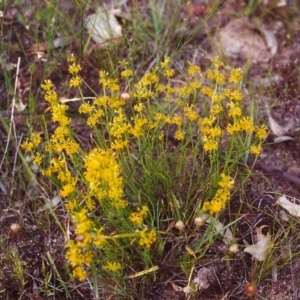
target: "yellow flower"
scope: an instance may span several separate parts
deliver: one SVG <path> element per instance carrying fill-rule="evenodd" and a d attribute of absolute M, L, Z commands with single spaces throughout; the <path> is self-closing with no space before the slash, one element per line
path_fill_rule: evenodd
<path fill-rule="evenodd" d="M 149 249 L 150 249 L 151 246 L 156 242 L 157 238 L 156 232 L 153 230 L 152 230 L 149 232 L 148 233 L 146 228 L 145 230 L 141 231 L 140 232 L 140 239 L 139 244 L 140 246 L 144 246 Z"/>
<path fill-rule="evenodd" d="M 52 107 L 52 118 L 53 122 L 59 122 L 59 124 L 63 126 L 67 126 L 71 121 L 71 119 L 66 116 L 66 111 L 68 110 L 68 106 L 64 104 L 58 104 L 53 106 Z"/>
<path fill-rule="evenodd" d="M 107 198 L 114 207 L 126 207 L 126 202 L 122 199 L 124 194 L 123 189 L 123 179 L 120 174 L 121 173 L 121 169 L 116 158 L 114 153 L 110 150 L 106 150 L 99 148 L 95 148 L 88 153 L 84 159 L 85 167 L 84 177 L 92 195 L 96 197 L 100 201 Z"/>
<path fill-rule="evenodd" d="M 168 78 L 170 78 L 174 76 L 175 72 L 173 69 L 168 69 L 170 70 L 165 70 L 163 73 L 164 76 Z"/>
<path fill-rule="evenodd" d="M 165 85 L 165 90 L 166 94 L 171 95 L 169 94 L 173 94 L 175 90 L 174 89 L 172 86 L 167 85 L 166 87 Z M 165 96 L 164 101 L 168 102 L 172 102 L 175 100 L 172 98 L 166 97 Z"/>
<path fill-rule="evenodd" d="M 164 69 L 168 68 L 171 62 L 171 58 L 169 57 L 165 57 L 164 61 L 160 63 L 161 68 Z"/>
<path fill-rule="evenodd" d="M 154 71 L 153 71 L 146 73 L 142 78 L 140 81 L 140 84 L 145 87 L 146 86 L 159 82 L 159 78 Z"/>
<path fill-rule="evenodd" d="M 243 95 L 240 91 L 236 90 L 235 90 L 231 92 L 230 97 L 231 100 L 241 101 L 243 99 Z"/>
<path fill-rule="evenodd" d="M 192 90 L 200 89 L 202 86 L 203 85 L 199 82 L 195 81 L 191 81 L 189 84 L 190 88 L 194 89 Z"/>
<path fill-rule="evenodd" d="M 30 152 L 34 149 L 34 144 L 30 141 L 26 141 L 21 144 L 21 148 L 25 151 Z"/>
<path fill-rule="evenodd" d="M 222 173 L 221 176 L 221 180 L 220 180 L 218 185 L 223 188 L 230 189 L 232 189 L 234 185 L 234 181 L 231 177 L 226 175 Z"/>
<path fill-rule="evenodd" d="M 138 208 L 137 212 L 134 212 L 130 214 L 129 219 L 133 224 L 138 226 L 142 224 L 148 212 L 148 210 L 147 206 L 143 206 L 142 208 Z"/>
<path fill-rule="evenodd" d="M 73 276 L 77 278 L 78 278 L 79 281 L 82 281 L 86 279 L 88 275 L 87 274 L 87 273 L 82 266 L 77 266 L 73 269 L 72 274 Z"/>
<path fill-rule="evenodd" d="M 176 114 L 172 117 L 171 123 L 178 125 L 176 126 L 181 126 L 183 122 L 183 118 L 180 116 Z"/>
<path fill-rule="evenodd" d="M 188 106 L 184 107 L 183 112 L 184 110 L 185 114 L 189 121 L 196 121 L 198 119 L 198 115 L 194 108 L 194 105 L 190 105 L 192 106 Z"/>
<path fill-rule="evenodd" d="M 49 90 L 53 89 L 54 86 L 51 80 L 46 80 L 45 79 L 44 84 L 41 85 L 42 89 L 46 91 L 51 91 Z"/>
<path fill-rule="evenodd" d="M 220 127 L 218 126 L 217 126 L 210 128 L 209 133 L 209 135 L 213 138 L 217 138 L 221 136 L 222 135 L 222 131 Z"/>
<path fill-rule="evenodd" d="M 132 77 L 133 73 L 133 71 L 129 69 L 127 69 L 121 72 L 121 76 L 124 78 L 127 78 Z"/>
<path fill-rule="evenodd" d="M 69 183 L 65 185 L 60 189 L 60 195 L 65 198 L 69 196 L 75 189 L 75 183 Z"/>
<path fill-rule="evenodd" d="M 39 166 L 40 166 L 44 157 L 45 156 L 40 153 L 36 153 L 33 157 L 32 155 L 33 164 L 34 163 Z"/>
<path fill-rule="evenodd" d="M 33 132 L 31 135 L 31 140 L 34 146 L 34 147 L 38 147 L 40 144 L 42 140 L 40 134 L 38 133 Z"/>
<path fill-rule="evenodd" d="M 44 97 L 44 99 L 52 105 L 56 104 L 57 102 L 58 104 L 58 99 L 56 91 L 52 90 L 48 90 L 50 91 L 46 91 L 46 93 Z"/>
<path fill-rule="evenodd" d="M 218 144 L 217 141 L 213 139 L 206 136 L 204 136 L 202 137 L 203 143 L 203 147 L 205 151 L 210 151 L 208 152 L 215 150 L 219 149 L 218 148 Z"/>
<path fill-rule="evenodd" d="M 145 106 L 145 105 L 141 103 L 137 103 L 139 104 L 134 105 L 133 109 L 138 112 L 140 113 L 144 110 Z"/>
<path fill-rule="evenodd" d="M 74 241 L 69 241 L 66 245 L 67 250 L 66 251 L 66 257 L 70 262 L 70 263 L 73 267 L 82 263 L 80 256 L 82 250 L 77 245 Z"/>
<path fill-rule="evenodd" d="M 263 140 L 267 138 L 268 134 L 268 129 L 266 125 L 264 123 L 263 125 L 256 127 L 255 132 L 256 137 L 260 140 Z"/>
<path fill-rule="evenodd" d="M 121 270 L 122 267 L 120 263 L 114 262 L 107 262 L 105 266 L 103 268 L 109 271 L 113 272 L 117 272 L 117 271 Z"/>
<path fill-rule="evenodd" d="M 136 137 L 138 137 L 144 135 L 145 129 L 144 131 L 144 126 L 148 123 L 147 119 L 138 117 L 134 117 L 136 118 L 133 118 L 134 122 L 134 124 L 132 128 L 130 129 L 130 133 Z"/>
<path fill-rule="evenodd" d="M 215 117 L 205 117 L 201 119 L 200 119 L 198 123 L 199 126 L 212 126 L 214 123 L 216 119 Z"/>
<path fill-rule="evenodd" d="M 213 58 L 212 57 L 211 61 L 213 65 L 217 68 L 219 68 L 223 66 L 224 66 L 224 64 L 219 58 L 219 56 L 217 56 Z"/>
<path fill-rule="evenodd" d="M 77 75 L 75 76 L 72 78 L 71 78 L 69 86 L 72 87 L 78 87 L 82 82 L 83 81 L 81 77 Z"/>
<path fill-rule="evenodd" d="M 217 84 L 221 84 L 225 83 L 225 76 L 221 73 L 219 71 L 215 71 L 214 80 Z"/>
<path fill-rule="evenodd" d="M 213 94 L 212 97 L 211 96 L 213 102 L 216 103 L 220 103 L 224 98 L 225 97 L 221 94 Z"/>
<path fill-rule="evenodd" d="M 210 202 L 209 201 L 205 201 L 203 204 L 202 209 L 203 212 L 206 212 L 210 210 Z"/>
<path fill-rule="evenodd" d="M 222 202 L 214 200 L 210 203 L 210 205 L 209 210 L 211 214 L 217 213 L 224 209 L 225 207 L 225 206 Z"/>
<path fill-rule="evenodd" d="M 94 234 L 93 237 L 93 241 L 94 245 L 98 247 L 102 247 L 106 242 L 107 240 L 106 236 L 102 234 L 103 229 L 101 227 L 100 229 L 96 229 Z"/>
<path fill-rule="evenodd" d="M 100 106 L 105 106 L 108 102 L 110 99 L 108 96 L 104 95 L 104 96 L 99 97 L 94 100 L 94 104 Z"/>
<path fill-rule="evenodd" d="M 96 205 L 95 201 L 90 197 L 88 197 L 85 201 L 86 206 L 89 211 L 93 211 L 95 209 Z"/>
<path fill-rule="evenodd" d="M 192 93 L 193 91 L 193 90 L 190 86 L 184 85 L 186 86 L 183 86 L 178 89 L 178 93 L 181 95 L 186 96 Z"/>
<path fill-rule="evenodd" d="M 240 68 L 235 69 L 231 70 L 231 73 L 229 78 L 229 82 L 232 83 L 236 83 L 236 84 L 240 82 L 242 78 L 243 77 L 242 72 Z"/>
<path fill-rule="evenodd" d="M 255 128 L 254 129 L 253 120 L 249 117 L 244 117 L 240 120 L 239 121 L 239 125 L 241 129 L 248 133 L 249 133 L 253 132 Z"/>
<path fill-rule="evenodd" d="M 67 58 L 69 59 L 67 59 L 69 63 L 73 63 L 77 60 L 76 59 L 73 53 Z"/>
<path fill-rule="evenodd" d="M 21 148 L 26 151 L 30 152 L 35 148 L 37 148 L 40 144 L 42 140 L 41 139 L 40 134 L 32 132 L 30 139 L 28 139 L 24 142 L 21 144 Z"/>
<path fill-rule="evenodd" d="M 123 61 L 119 61 L 119 64 L 124 67 L 128 66 L 129 64 L 129 62 L 125 60 L 121 60 Z"/>
<path fill-rule="evenodd" d="M 96 110 L 88 117 L 87 122 L 86 122 L 89 127 L 94 127 L 99 123 L 102 116 L 104 116 L 104 111 L 102 109 L 98 109 Z"/>
<path fill-rule="evenodd" d="M 80 148 L 79 144 L 74 141 L 73 141 L 69 138 L 61 145 L 68 155 L 71 155 L 77 153 Z"/>
<path fill-rule="evenodd" d="M 157 84 L 155 88 L 156 92 L 160 93 L 165 91 L 166 90 L 166 86 L 162 84 Z"/>
<path fill-rule="evenodd" d="M 92 112 L 93 108 L 93 106 L 87 103 L 83 103 L 79 108 L 79 110 L 78 110 L 80 114 L 88 114 Z"/>
<path fill-rule="evenodd" d="M 236 133 L 241 131 L 242 130 L 240 126 L 240 124 L 236 123 L 232 124 L 229 124 L 227 127 L 227 132 L 231 135 L 235 134 Z"/>
<path fill-rule="evenodd" d="M 74 75 L 79 73 L 80 72 L 82 68 L 80 64 L 76 64 L 74 61 L 69 67 L 69 69 L 68 69 L 70 74 Z"/>
<path fill-rule="evenodd" d="M 158 138 L 161 142 L 162 141 L 164 137 L 164 133 L 165 132 L 161 131 L 158 136 Z"/>
<path fill-rule="evenodd" d="M 262 148 L 261 144 L 257 145 L 252 145 L 250 149 L 250 152 L 255 155 L 257 156 L 261 153 L 262 149 Z"/>
<path fill-rule="evenodd" d="M 230 102 L 228 105 L 229 109 L 228 114 L 228 116 L 235 118 L 233 117 L 238 117 L 242 115 L 242 111 L 240 107 L 241 106 L 239 106 L 233 102 Z"/>
<path fill-rule="evenodd" d="M 182 140 L 183 140 L 183 139 L 185 135 L 185 131 L 178 129 L 175 133 L 174 138 L 179 141 Z"/>
<path fill-rule="evenodd" d="M 201 71 L 200 67 L 196 65 L 189 62 L 188 75 L 194 76 L 200 73 Z"/>
<path fill-rule="evenodd" d="M 128 140 L 114 140 L 116 141 L 112 142 L 111 147 L 111 149 L 116 150 L 128 149 L 129 145 L 129 144 Z"/>
<path fill-rule="evenodd" d="M 223 110 L 222 106 L 218 104 L 213 104 L 212 108 L 211 106 L 210 114 L 212 115 L 216 115 L 222 112 Z"/>
<path fill-rule="evenodd" d="M 209 87 L 203 87 L 201 90 L 202 93 L 206 96 L 210 98 L 211 98 L 214 93 L 213 89 Z"/>

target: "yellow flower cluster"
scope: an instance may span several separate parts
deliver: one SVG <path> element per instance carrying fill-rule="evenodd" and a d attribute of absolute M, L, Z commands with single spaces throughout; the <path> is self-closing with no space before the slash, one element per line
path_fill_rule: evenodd
<path fill-rule="evenodd" d="M 71 240 L 66 245 L 66 258 L 68 259 L 73 270 L 72 271 L 73 276 L 78 278 L 79 280 L 83 280 L 87 277 L 87 273 L 85 268 L 89 266 L 93 259 L 93 255 L 91 250 L 89 246 L 91 244 L 92 240 L 91 230 L 93 229 L 94 225 L 92 221 L 88 218 L 87 213 L 88 213 L 87 209 L 81 208 L 78 210 L 73 209 L 72 214 L 72 220 L 75 226 L 76 242 Z"/>
<path fill-rule="evenodd" d="M 122 267 L 120 263 L 114 262 L 106 262 L 108 263 L 104 266 L 102 267 L 108 271 L 112 272 L 116 272 L 122 269 Z"/>
<path fill-rule="evenodd" d="M 82 79 L 78 74 L 82 69 L 81 65 L 77 63 L 76 64 L 76 59 L 72 53 L 71 55 L 68 59 L 69 64 L 70 62 L 69 68 L 69 72 L 72 76 L 72 78 L 70 80 L 69 86 L 72 87 L 79 87 L 83 80 Z"/>
<path fill-rule="evenodd" d="M 143 222 L 145 217 L 146 217 L 149 210 L 148 210 L 147 206 L 142 206 L 142 208 L 137 208 L 139 209 L 135 212 L 132 212 L 129 217 L 130 222 L 131 222 L 135 225 L 140 226 L 138 225 L 142 225 Z"/>
<path fill-rule="evenodd" d="M 146 248 L 150 249 L 151 246 L 155 243 L 157 239 L 157 235 L 155 231 L 153 230 L 147 231 L 147 229 L 142 230 L 144 231 L 140 231 L 140 236 L 139 245 L 142 246 L 146 247 Z"/>
<path fill-rule="evenodd" d="M 46 153 L 50 157 L 46 168 L 41 171 L 43 175 L 54 179 L 58 184 L 60 194 L 66 201 L 65 206 L 72 219 L 75 239 L 66 243 L 66 256 L 72 268 L 73 275 L 82 281 L 88 276 L 89 266 L 100 252 L 104 270 L 111 272 L 120 272 L 125 266 L 117 261 L 122 259 L 118 250 L 109 256 L 109 252 L 114 251 L 115 239 L 131 239 L 128 246 L 135 241 L 143 248 L 150 249 L 158 239 L 157 233 L 147 222 L 151 213 L 149 203 L 144 203 L 132 213 L 130 203 L 124 192 L 124 186 L 130 178 L 123 179 L 123 171 L 132 164 L 130 160 L 139 161 L 143 172 L 149 172 L 142 156 L 144 152 L 151 157 L 153 152 L 160 154 L 159 147 L 169 154 L 165 134 L 170 129 L 175 128 L 174 138 L 180 142 L 182 149 L 196 128 L 201 134 L 203 149 L 210 154 L 217 153 L 224 135 L 229 140 L 242 136 L 255 137 L 255 143 L 245 149 L 256 155 L 260 154 L 262 141 L 267 137 L 266 125 L 255 127 L 252 119 L 243 115 L 241 103 L 243 98 L 240 88 L 242 79 L 241 69 L 234 69 L 229 74 L 223 71 L 223 63 L 217 58 L 212 59 L 213 66 L 206 74 L 210 84 L 202 84 L 201 80 L 203 75 L 199 66 L 190 63 L 188 69 L 188 77 L 184 86 L 173 86 L 170 82 L 176 71 L 171 68 L 171 59 L 167 57 L 159 66 L 150 70 L 137 82 L 133 83 L 134 72 L 128 66 L 128 62 L 121 62 L 120 79 L 113 78 L 104 70 L 99 71 L 99 80 L 102 90 L 101 95 L 96 95 L 94 101 L 86 102 L 83 98 L 78 112 L 86 117 L 86 124 L 95 130 L 96 141 L 94 148 L 84 152 L 74 139 L 71 127 L 71 119 L 67 114 L 68 106 L 59 102 L 53 83 L 47 79 L 42 86 L 45 92 L 45 99 L 50 105 L 52 120 L 57 126 L 44 147 Z M 224 209 L 230 197 L 235 181 L 227 175 L 221 174 L 213 200 L 204 202 L 202 209 L 212 214 L 217 213 Z M 70 87 L 79 87 L 83 80 L 79 75 L 81 68 L 72 54 L 69 59 Z M 22 145 L 23 150 L 33 153 L 43 146 L 41 135 L 33 133 Z M 196 104 L 199 94 L 209 103 L 207 111 L 199 109 Z M 37 164 L 41 164 L 43 157 L 38 150 L 33 159 Z M 128 91 L 122 92 L 123 81 L 127 81 Z M 148 152 L 148 143 L 151 148 Z"/>
<path fill-rule="evenodd" d="M 210 152 L 219 150 L 220 139 L 223 135 L 223 131 L 219 125 L 219 121 L 224 115 L 229 117 L 227 121 L 226 131 L 229 135 L 234 136 L 245 133 L 250 136 L 253 132 L 258 140 L 257 145 L 252 145 L 250 149 L 251 153 L 258 155 L 261 151 L 261 142 L 266 138 L 267 134 L 266 126 L 255 127 L 253 119 L 249 117 L 243 116 L 241 104 L 243 97 L 243 95 L 240 90 L 240 84 L 243 77 L 240 69 L 232 69 L 226 84 L 226 78 L 222 73 L 222 68 L 223 64 L 218 57 L 212 59 L 213 66 L 211 70 L 209 70 L 207 75 L 209 79 L 211 79 L 216 86 L 215 91 L 209 86 L 204 86 L 201 90 L 202 94 L 211 99 L 211 104 L 209 117 L 199 118 L 198 121 L 199 130 L 202 135 L 203 147 L 205 151 Z M 231 85 L 231 88 L 222 88 L 225 86 Z"/>
<path fill-rule="evenodd" d="M 125 208 L 127 204 L 123 197 L 123 179 L 120 173 L 121 173 L 120 166 L 112 150 L 106 150 L 98 148 L 95 148 L 86 155 L 84 159 L 85 168 L 84 175 L 88 189 L 88 198 L 96 197 L 97 201 L 109 200 L 112 206 L 118 208 Z"/>
<path fill-rule="evenodd" d="M 52 82 L 50 80 L 46 80 L 44 85 L 41 86 L 46 92 L 45 96 L 45 100 L 49 102 L 50 106 L 50 110 L 52 114 L 52 120 L 60 125 L 56 129 L 51 137 L 51 141 L 47 151 L 52 152 L 60 153 L 65 150 L 67 154 L 70 155 L 78 152 L 79 148 L 79 144 L 72 139 L 72 135 L 70 126 L 71 120 L 66 114 L 68 108 L 66 104 L 62 104 L 58 101 L 58 97 L 56 91 L 54 90 Z"/>
<path fill-rule="evenodd" d="M 230 199 L 231 190 L 234 186 L 234 180 L 228 176 L 224 174 L 221 174 L 221 179 L 218 184 L 219 187 L 216 192 L 214 198 L 210 201 L 205 201 L 203 205 L 202 210 L 205 212 L 209 212 L 210 214 L 214 214 L 219 212 L 225 208 L 227 203 Z"/>
<path fill-rule="evenodd" d="M 74 241 L 69 241 L 66 246 L 67 247 L 66 256 L 66 257 L 69 261 L 73 269 L 72 273 L 74 277 L 76 277 L 81 281 L 87 278 L 87 273 L 85 269 L 85 266 L 89 265 L 92 261 L 93 257 L 89 251 L 85 252 L 84 251 L 82 247 L 78 247 L 76 242 Z"/>
<path fill-rule="evenodd" d="M 30 139 L 28 139 L 24 142 L 22 143 L 21 148 L 26 151 L 31 152 L 40 145 L 40 144 L 42 140 L 40 134 L 33 132 L 31 135 Z"/>

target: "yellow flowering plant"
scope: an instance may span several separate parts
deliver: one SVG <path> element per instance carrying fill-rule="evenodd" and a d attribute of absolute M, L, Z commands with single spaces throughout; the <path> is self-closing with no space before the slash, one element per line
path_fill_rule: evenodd
<path fill-rule="evenodd" d="M 86 126 L 94 132 L 92 149 L 86 149 L 78 142 L 72 128 L 72 118 L 67 115 L 68 106 L 60 100 L 51 81 L 47 80 L 42 84 L 52 121 L 57 126 L 47 141 L 34 131 L 22 145 L 23 150 L 31 153 L 35 163 L 42 166 L 42 175 L 55 183 L 70 218 L 73 230 L 66 237 L 66 257 L 74 277 L 80 280 L 99 277 L 121 295 L 130 278 L 152 276 L 158 270 L 167 245 L 174 235 L 187 235 L 195 230 L 194 219 L 206 213 L 216 217 L 226 208 L 237 185 L 238 164 L 242 163 L 246 153 L 251 153 L 257 157 L 267 133 L 266 126 L 255 126 L 253 118 L 243 115 L 241 85 L 243 77 L 241 69 L 234 69 L 229 72 L 222 68 L 223 62 L 217 57 L 212 60 L 212 66 L 206 74 L 202 74 L 199 66 L 190 63 L 186 72 L 188 79 L 183 86 L 173 86 L 171 78 L 176 75 L 176 70 L 171 68 L 173 62 L 167 57 L 156 67 L 150 70 L 137 82 L 133 81 L 134 70 L 130 69 L 125 61 L 121 63 L 120 78 L 115 78 L 101 69 L 99 73 L 100 93 L 91 101 L 82 97 L 79 112 L 86 120 Z M 70 88 L 78 88 L 82 96 L 81 86 L 84 82 L 80 75 L 81 67 L 72 54 L 69 59 Z M 206 246 L 218 237 L 209 228 L 204 232 L 201 245 Z M 190 244 L 188 249 L 196 259 L 204 255 L 201 247 Z M 179 232 L 174 225 L 178 220 L 186 225 Z M 186 258 L 186 253 L 179 250 L 179 254 Z M 189 243 L 183 238 L 182 244 Z M 127 91 L 122 90 L 127 85 Z"/>

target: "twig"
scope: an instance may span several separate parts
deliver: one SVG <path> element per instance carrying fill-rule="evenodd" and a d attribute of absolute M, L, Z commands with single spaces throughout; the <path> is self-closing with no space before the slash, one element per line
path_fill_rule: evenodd
<path fill-rule="evenodd" d="M 18 77 L 19 78 L 20 60 L 20 56 L 18 59 L 17 66 L 15 82 L 14 89 L 14 93 L 12 101 L 12 105 L 11 112 L 10 122 L 8 136 L 6 146 L 3 155 L 0 165 L 0 170 L 1 170 L 5 157 L 8 151 L 9 144 L 12 132 L 12 127 L 15 135 L 15 130 L 14 115 L 14 111 L 16 102 L 16 98 L 17 88 L 19 81 Z M 16 140 L 16 135 L 15 138 Z"/>
<path fill-rule="evenodd" d="M 96 97 L 85 97 L 81 98 L 73 98 L 69 99 L 67 98 L 63 98 L 59 99 L 59 102 L 63 104 L 65 103 L 79 101 L 83 100 L 87 100 L 91 99 L 92 100 L 96 99 Z"/>

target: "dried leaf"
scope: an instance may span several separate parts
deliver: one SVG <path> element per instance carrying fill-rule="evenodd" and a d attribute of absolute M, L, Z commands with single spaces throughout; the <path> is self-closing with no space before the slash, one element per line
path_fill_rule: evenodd
<path fill-rule="evenodd" d="M 294 203 L 287 199 L 285 195 L 284 195 L 280 197 L 279 197 L 275 204 L 277 204 L 284 208 L 285 209 L 293 216 L 300 217 L 300 205 L 298 205 Z"/>
<path fill-rule="evenodd" d="M 190 294 L 192 291 L 191 287 L 188 285 L 186 286 L 181 290 L 186 294 Z"/>
<path fill-rule="evenodd" d="M 264 261 L 266 258 L 271 246 L 271 236 L 269 232 L 266 236 L 262 233 L 262 229 L 267 226 L 264 226 L 266 225 L 256 228 L 257 235 L 256 238 L 257 242 L 253 245 L 248 245 L 244 250 L 244 252 L 251 254 L 253 257 L 259 261 Z"/>
<path fill-rule="evenodd" d="M 207 268 L 205 267 L 201 268 L 197 273 L 197 275 L 194 279 L 193 281 L 197 286 L 199 290 L 206 289 L 211 285 L 215 284 L 217 281 L 217 279 L 214 268 L 212 266 Z"/>
<path fill-rule="evenodd" d="M 264 28 L 259 29 L 261 30 L 262 35 L 263 35 L 267 45 L 273 57 L 277 52 L 278 48 L 278 45 L 277 40 L 273 32 Z"/>
<path fill-rule="evenodd" d="M 122 29 L 115 16 L 116 10 L 106 10 L 102 7 L 98 7 L 96 13 L 91 15 L 87 17 L 86 28 L 94 42 L 100 46 L 104 46 L 103 44 L 110 40 L 122 37 Z"/>
<path fill-rule="evenodd" d="M 172 287 L 175 292 L 181 292 L 183 290 L 182 287 L 179 286 L 172 282 L 171 283 Z"/>
<path fill-rule="evenodd" d="M 289 131 L 293 129 L 294 125 L 292 121 L 292 119 L 288 119 L 283 123 L 285 124 L 280 124 L 272 115 L 270 110 L 268 113 L 268 119 L 271 130 L 277 137 L 285 137 L 285 136 Z M 277 142 L 280 142 L 278 139 Z M 283 111 L 282 114 L 284 113 Z"/>
<path fill-rule="evenodd" d="M 294 140 L 294 138 L 289 136 L 281 136 L 274 138 L 274 143 L 278 143 L 288 141 Z"/>
<path fill-rule="evenodd" d="M 225 229 L 223 224 L 219 221 L 213 217 L 208 215 L 209 214 L 202 214 L 204 215 L 200 216 L 207 224 L 213 224 L 215 229 L 217 233 L 218 233 L 224 236 L 223 240 L 226 245 L 228 245 L 234 240 L 233 235 L 230 229 L 228 228 Z"/>
<path fill-rule="evenodd" d="M 62 47 L 66 44 L 64 38 L 62 37 L 58 37 L 53 40 L 53 44 L 54 48 L 58 48 Z"/>
<path fill-rule="evenodd" d="M 52 208 L 55 208 L 58 204 L 62 202 L 62 200 L 60 196 L 61 195 L 57 195 L 53 197 L 50 201 Z"/>
<path fill-rule="evenodd" d="M 16 110 L 20 112 L 25 110 L 27 106 L 27 105 L 22 102 L 20 98 L 18 103 L 15 103 L 15 106 Z"/>

